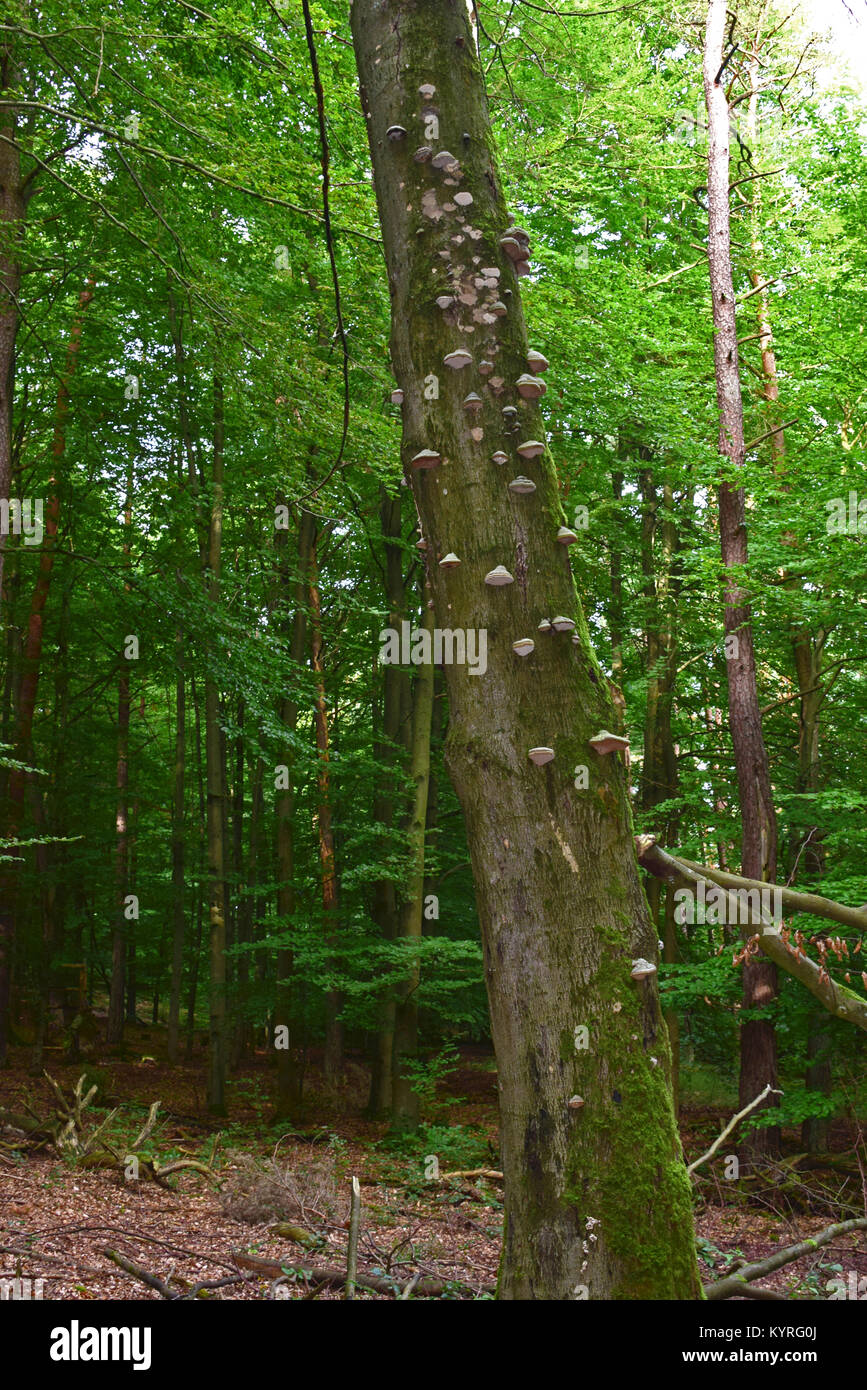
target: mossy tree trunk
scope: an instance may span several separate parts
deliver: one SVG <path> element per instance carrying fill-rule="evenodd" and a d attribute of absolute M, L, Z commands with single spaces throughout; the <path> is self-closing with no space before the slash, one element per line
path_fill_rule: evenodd
<path fill-rule="evenodd" d="M 497 177 L 489 112 L 465 0 L 353 0 L 352 25 L 384 241 L 392 312 L 391 357 L 404 400 L 403 458 L 423 524 L 437 628 L 487 630 L 487 672 L 475 675 L 468 664 L 445 665 L 450 712 L 446 759 L 464 813 L 473 867 L 499 1080 L 506 1228 L 498 1294 L 505 1299 L 699 1298 L 689 1188 L 672 1111 L 668 1045 L 654 977 L 638 984 L 630 975 L 634 957 L 656 958 L 656 941 L 636 867 L 623 769 L 617 755 L 598 756 L 587 741 L 614 717 L 607 685 L 595 659 L 558 528 L 564 519 L 551 455 L 527 463 L 515 452 L 519 442 L 544 437 L 539 408 L 517 396 L 516 379 L 527 371 L 528 346 L 516 273 L 499 243 L 510 221 Z M 540 621 L 561 615 L 575 619 L 577 643 L 567 633 L 537 632 Z M 414 472 L 410 461 L 424 448 L 440 453 L 440 466 Z M 537 483 L 533 495 L 514 495 L 507 484 L 520 472 Z M 503 564 L 515 580 L 502 588 L 485 584 L 485 574 Z M 471 364 L 453 372 L 442 359 L 460 347 L 471 353 Z M 537 767 L 527 757 L 535 746 L 552 746 L 555 760 Z M 511 643 L 528 636 L 537 642 L 530 658 L 516 656 Z M 480 412 L 470 417 L 462 403 L 470 391 L 483 398 Z M 578 764 L 589 768 L 589 787 L 576 790 Z M 424 378 L 439 379 L 439 396 L 425 395 Z M 439 567 L 447 551 L 459 556 L 460 568 Z M 517 409 L 515 428 L 506 429 L 503 406 Z M 452 168 L 433 166 L 445 150 L 455 156 Z M 508 453 L 507 467 L 491 462 L 494 450 Z M 395 124 L 407 130 L 403 140 L 386 135 Z M 491 311 L 495 301 L 508 304 L 505 317 Z"/>
<path fill-rule="evenodd" d="M 205 687 L 205 729 L 207 796 L 207 835 L 209 876 L 210 966 L 209 1059 L 207 1106 L 210 1114 L 223 1115 L 227 1112 L 225 1094 L 227 1050 L 226 1021 L 226 954 L 225 827 L 225 765 L 220 724 L 220 697 L 216 676 L 209 671 Z M 224 418 L 222 380 L 214 376 L 214 432 L 212 456 L 212 489 L 206 590 L 212 605 L 219 603 L 222 553 Z"/>

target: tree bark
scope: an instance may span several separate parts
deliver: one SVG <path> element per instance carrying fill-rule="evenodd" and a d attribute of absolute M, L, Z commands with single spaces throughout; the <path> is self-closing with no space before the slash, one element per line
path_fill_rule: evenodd
<path fill-rule="evenodd" d="M 167 1036 L 167 1056 L 170 1064 L 177 1063 L 180 1032 L 180 1013 L 185 927 L 185 784 L 186 758 L 186 689 L 183 659 L 184 645 L 184 631 L 179 628 L 176 637 L 175 753 L 172 813 L 172 912 L 173 916 L 172 959 L 169 1013 Z"/>
<path fill-rule="evenodd" d="M 227 1042 L 226 1031 L 226 917 L 224 823 L 224 761 L 219 712 L 219 689 L 212 669 L 206 678 L 205 701 L 205 733 L 207 780 L 207 827 L 210 898 L 210 1039 L 208 1097 L 208 1112 L 219 1116 L 226 1113 L 225 1091 Z M 222 380 L 214 375 L 214 428 L 212 458 L 212 488 L 206 588 L 211 604 L 218 605 L 220 588 L 223 510 L 223 465 L 224 433 Z"/>
<path fill-rule="evenodd" d="M 410 862 L 404 902 L 401 909 L 399 935 L 411 957 L 409 967 L 400 988 L 395 1014 L 393 1064 L 393 1090 L 391 1128 L 397 1133 L 415 1131 L 419 1119 L 419 1097 L 412 1087 L 412 1077 L 406 1072 L 405 1062 L 416 1059 L 418 1048 L 418 1014 L 417 993 L 420 982 L 419 958 L 412 955 L 413 945 L 422 939 L 425 877 L 425 843 L 431 755 L 431 737 L 435 668 L 432 662 L 420 664 L 413 687 L 413 713 L 411 743 L 410 781 L 413 789 L 407 835 Z M 434 626 L 433 611 L 425 602 L 420 629 L 432 635 Z"/>
<path fill-rule="evenodd" d="M 724 622 L 729 698 L 729 714 L 742 820 L 742 873 L 747 877 L 772 881 L 776 874 L 777 830 L 767 754 L 764 742 L 758 696 L 751 612 L 744 574 L 748 559 L 745 496 L 741 478 L 745 448 L 731 252 L 730 201 L 729 105 L 721 78 L 727 22 L 727 0 L 709 0 L 703 66 L 705 95 L 708 117 L 708 251 L 713 309 L 715 375 L 720 422 L 719 451 L 724 463 L 718 493 L 721 553 L 725 576 Z M 769 1084 L 777 1086 L 777 1053 L 774 1023 L 767 1019 L 751 1019 L 741 1025 L 739 1094 L 742 1107 Z M 743 977 L 743 1008 L 752 1010 L 773 1004 L 779 990 L 775 965 L 763 962 L 746 964 Z M 773 1153 L 779 1149 L 779 1128 L 769 1127 L 752 1132 L 743 1145 L 745 1154 Z M 776 1097 L 769 1097 L 766 1108 L 776 1103 Z"/>
<path fill-rule="evenodd" d="M 632 981 L 632 959 L 656 957 L 656 942 L 637 872 L 623 769 L 616 754 L 598 755 L 587 743 L 614 715 L 578 604 L 566 549 L 555 540 L 563 515 L 552 458 L 517 459 L 516 444 L 544 436 L 539 407 L 516 396 L 515 381 L 526 369 L 527 342 L 517 275 L 499 243 L 509 222 L 497 174 L 483 79 L 464 0 L 354 0 L 352 28 L 370 144 L 392 305 L 391 352 L 403 404 L 403 458 L 426 537 L 436 627 L 487 633 L 487 670 L 484 676 L 457 662 L 445 666 L 451 712 L 446 761 L 464 813 L 474 874 L 499 1082 L 506 1223 L 498 1296 L 505 1299 L 698 1298 L 689 1188 L 672 1110 L 668 1044 L 654 980 Z M 577 634 L 536 631 L 541 620 L 572 616 Z M 516 496 L 506 484 L 520 470 L 537 483 L 533 496 Z M 425 146 L 454 156 L 442 170 L 412 154 Z M 472 367 L 452 372 L 443 357 L 461 347 L 471 353 Z M 420 472 L 410 465 L 422 448 L 438 452 L 442 464 Z M 493 588 L 484 576 L 502 564 L 516 582 Z M 511 643 L 528 636 L 537 642 L 531 658 L 517 657 Z M 553 746 L 555 761 L 537 767 L 527 750 Z M 590 789 L 575 791 L 577 763 L 590 768 Z M 484 399 L 471 421 L 462 401 L 470 390 Z M 423 378 L 439 377 L 439 399 L 424 396 Z M 450 550 L 460 558 L 460 568 L 444 569 L 436 562 Z M 516 409 L 516 432 L 509 434 L 502 406 Z M 492 465 L 491 453 L 503 448 L 512 468 Z M 509 301 L 505 318 L 488 312 L 494 300 Z M 456 192 L 472 194 L 466 212 L 452 199 Z M 386 136 L 395 124 L 407 130 L 404 140 Z"/>

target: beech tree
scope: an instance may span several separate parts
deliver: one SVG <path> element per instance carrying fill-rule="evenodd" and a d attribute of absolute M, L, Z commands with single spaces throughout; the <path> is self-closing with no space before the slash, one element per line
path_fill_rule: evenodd
<path fill-rule="evenodd" d="M 545 361 L 530 356 L 518 280 L 530 270 L 526 234 L 513 226 L 500 187 L 483 77 L 465 0 L 353 0 L 352 27 L 384 244 L 391 308 L 391 358 L 403 404 L 403 463 L 418 506 L 437 627 L 487 630 L 488 668 L 483 678 L 456 664 L 445 667 L 451 716 L 446 759 L 464 814 L 473 869 L 499 1082 L 506 1227 L 498 1294 L 505 1299 L 691 1298 L 698 1294 L 688 1183 L 673 1115 L 669 1047 L 655 980 L 657 944 L 637 870 L 623 762 L 613 740 L 590 742 L 616 722 L 609 690 L 591 646 L 569 564 L 566 520 L 538 403 Z"/>

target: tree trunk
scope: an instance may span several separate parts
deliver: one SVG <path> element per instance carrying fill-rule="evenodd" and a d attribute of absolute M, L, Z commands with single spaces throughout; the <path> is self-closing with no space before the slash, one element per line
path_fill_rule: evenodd
<path fill-rule="evenodd" d="M 709 0 L 703 67 L 708 121 L 708 197 L 709 219 L 708 248 L 714 324 L 714 355 L 718 406 L 720 418 L 719 448 L 724 464 L 718 491 L 721 556 L 726 573 L 724 620 L 729 697 L 729 714 L 742 820 L 742 874 L 769 882 L 775 880 L 777 843 L 776 819 L 759 707 L 750 605 L 742 576 L 748 560 L 745 497 L 740 478 L 744 464 L 743 406 L 739 373 L 736 316 L 731 257 L 729 167 L 729 105 L 721 77 L 727 14 L 726 0 Z M 740 1105 L 746 1105 L 768 1084 L 777 1085 L 776 1036 L 773 1021 L 753 1019 L 741 1025 Z M 777 967 L 764 961 L 743 965 L 743 1007 L 750 1010 L 772 1005 L 778 994 Z M 771 1127 L 753 1132 L 743 1146 L 746 1154 L 774 1153 L 779 1147 L 779 1128 Z M 771 1108 L 774 1096 L 761 1109 Z"/>
<path fill-rule="evenodd" d="M 394 820 L 395 786 L 393 771 L 400 732 L 402 693 L 409 678 L 396 662 L 382 665 L 382 710 L 379 736 L 374 744 L 374 756 L 379 770 L 373 806 L 373 822 L 391 832 Z M 401 495 L 391 496 L 383 485 L 380 495 L 380 524 L 385 553 L 385 592 L 389 628 L 400 632 L 406 607 L 401 538 Z M 392 1107 L 393 1055 L 395 1008 L 394 995 L 390 985 L 379 1003 L 377 1032 L 374 1036 L 368 1113 L 374 1118 L 390 1115 Z M 372 915 L 385 941 L 393 940 L 398 932 L 398 911 L 395 885 L 391 877 L 385 876 L 375 884 Z"/>
<path fill-rule="evenodd" d="M 310 580 L 309 587 L 311 642 L 311 665 L 316 679 L 316 694 L 314 708 L 314 723 L 317 751 L 318 810 L 317 817 L 324 932 L 327 946 L 336 946 L 338 923 L 337 881 L 331 798 L 328 712 L 325 694 L 321 604 L 317 570 L 317 538 L 314 534 L 310 557 Z M 338 1081 L 342 1065 L 343 1047 L 343 1032 L 340 1017 L 342 998 L 339 989 L 331 988 L 326 991 L 325 1007 L 326 1011 L 324 1060 L 324 1077 L 332 1087 Z"/>
<path fill-rule="evenodd" d="M 207 780 L 207 829 L 210 896 L 210 1042 L 208 1097 L 208 1111 L 216 1115 L 225 1115 L 226 1047 L 226 902 L 224 868 L 224 759 L 219 714 L 219 691 L 214 673 L 208 672 L 205 693 L 205 733 Z M 223 507 L 223 459 L 224 437 L 222 380 L 214 376 L 214 432 L 212 456 L 212 489 L 206 586 L 210 602 L 216 606 L 219 601 Z M 216 665 L 214 652 L 210 661 Z"/>
<path fill-rule="evenodd" d="M 180 1028 L 180 1013 L 185 925 L 185 786 L 186 748 L 186 692 L 183 660 L 184 644 L 184 631 L 179 628 L 176 637 L 175 756 L 172 813 L 172 912 L 173 918 L 172 959 L 169 1014 L 167 1034 L 167 1055 L 169 1063 L 174 1065 L 178 1059 Z"/>
<path fill-rule="evenodd" d="M 52 445 L 52 475 L 49 481 L 51 490 L 45 510 L 43 542 L 32 598 L 22 657 L 22 675 L 17 695 L 16 758 L 21 761 L 29 757 L 41 664 L 44 615 L 50 590 L 60 513 L 59 497 L 66 442 L 66 424 L 69 408 L 69 390 L 79 351 L 84 311 L 93 296 L 94 279 L 90 277 L 80 295 L 67 349 L 65 370 L 58 389 Z M 19 870 L 24 861 L 13 847 L 7 864 L 0 869 L 0 1067 L 6 1063 L 13 949 L 15 937 Z M 5 824 L 5 839 L 17 841 L 23 816 L 26 775 L 22 768 L 11 768 L 7 782 Z"/>
<path fill-rule="evenodd" d="M 0 113 L 0 501 L 9 499 L 11 490 L 13 447 L 13 412 L 15 345 L 20 314 L 18 300 L 21 278 L 21 268 L 18 257 L 18 246 L 26 210 L 26 199 L 21 177 L 19 146 L 17 140 L 17 112 L 11 107 Z M 19 77 L 10 37 L 0 45 L 0 92 L 5 96 L 17 85 Z M 3 593 L 3 572 L 6 535 L 0 528 L 0 597 Z"/>
<path fill-rule="evenodd" d="M 301 1025 L 296 995 L 297 985 L 293 983 L 293 951 L 285 945 L 277 951 L 277 1000 L 274 1017 L 276 1026 L 285 1027 L 287 1046 L 277 1049 L 277 1073 L 278 1089 L 276 1117 L 280 1119 L 298 1119 L 302 1103 L 302 1046 Z M 282 765 L 287 769 L 285 783 L 276 796 L 277 915 L 286 921 L 286 931 L 295 908 L 294 871 L 294 778 L 295 756 L 293 743 L 298 721 L 298 700 L 284 695 L 280 705 L 280 719 L 287 733 Z M 307 598 L 310 562 L 316 529 L 316 519 L 309 510 L 303 508 L 299 522 L 295 578 L 291 585 L 287 565 L 283 566 L 282 589 L 292 600 L 289 655 L 296 668 L 304 662 L 307 643 Z M 277 541 L 285 545 L 285 533 L 277 531 Z"/>
<path fill-rule="evenodd" d="M 410 860 L 405 899 L 400 914 L 400 937 L 410 955 L 409 967 L 401 985 L 395 1013 L 393 1067 L 392 1131 L 409 1132 L 417 1129 L 419 1117 L 419 1096 L 412 1088 L 412 1079 L 404 1066 L 405 1060 L 414 1060 L 418 1050 L 418 1015 L 417 992 L 420 981 L 419 957 L 412 955 L 412 945 L 422 939 L 425 877 L 425 843 L 430 769 L 431 737 L 435 668 L 431 660 L 419 666 L 413 689 L 413 712 L 411 746 L 410 781 L 413 789 L 407 837 Z M 424 607 L 421 630 L 433 635 L 434 616 L 426 601 L 427 590 L 423 590 Z"/>
<path fill-rule="evenodd" d="M 473 867 L 500 1089 L 506 1227 L 498 1294 L 504 1299 L 698 1298 L 689 1186 L 671 1106 L 668 1044 L 654 978 L 632 980 L 632 960 L 656 957 L 656 942 L 636 868 L 623 769 L 618 754 L 598 754 L 587 743 L 614 715 L 577 600 L 566 549 L 555 538 L 563 517 L 552 459 L 517 460 L 515 446 L 544 434 L 538 407 L 516 396 L 515 381 L 527 368 L 527 343 L 517 275 L 499 242 L 509 223 L 497 176 L 483 78 L 464 0 L 354 0 L 352 23 L 392 300 L 391 352 L 403 404 L 403 457 L 424 529 L 437 628 L 487 633 L 487 674 L 457 662 L 445 666 L 451 712 L 446 759 L 464 813 Z M 577 643 L 566 632 L 537 632 L 540 621 L 563 615 L 575 618 Z M 506 485 L 517 471 L 531 473 L 537 492 L 518 497 Z M 460 347 L 471 353 L 472 368 L 453 371 L 442 359 Z M 424 448 L 440 455 L 439 467 L 413 470 L 411 460 Z M 556 757 L 544 767 L 529 761 L 528 749 L 551 745 Z M 484 577 L 502 564 L 517 582 L 494 588 Z M 529 636 L 537 643 L 529 659 L 516 656 L 511 643 Z M 574 768 L 583 763 L 590 769 L 590 789 L 577 791 Z M 471 420 L 462 400 L 470 390 L 485 398 Z M 424 396 L 423 377 L 439 378 L 440 397 Z M 493 450 L 509 450 L 509 470 L 490 463 Z M 493 300 L 509 300 L 505 318 L 487 312 Z M 516 408 L 515 432 L 508 432 L 502 406 Z M 461 567 L 444 569 L 436 562 L 451 550 Z M 443 169 L 413 153 L 433 147 Z M 466 213 L 452 198 L 458 192 L 472 195 Z M 408 130 L 405 140 L 386 136 L 395 124 Z"/>

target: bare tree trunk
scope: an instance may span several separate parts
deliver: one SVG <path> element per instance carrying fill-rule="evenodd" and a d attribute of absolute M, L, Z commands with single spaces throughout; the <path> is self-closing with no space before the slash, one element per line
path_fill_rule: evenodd
<path fill-rule="evenodd" d="M 338 926 L 338 907 L 334 836 L 332 824 L 328 711 L 325 692 L 321 605 L 317 567 L 317 537 L 314 537 L 310 558 L 310 582 L 309 587 L 311 642 L 311 664 L 316 680 L 316 697 L 314 707 L 314 724 L 318 757 L 318 803 L 317 818 L 324 930 L 328 946 L 336 946 Z M 343 1049 L 343 1032 L 340 1017 L 342 997 L 338 989 L 332 988 L 326 991 L 326 1011 L 324 1069 L 326 1081 L 333 1086 L 338 1081 L 342 1065 Z"/>
<path fill-rule="evenodd" d="M 186 691 L 183 659 L 184 647 L 184 631 L 179 628 L 176 637 L 175 755 L 172 813 L 172 912 L 173 920 L 170 998 L 167 1038 L 167 1056 L 170 1064 L 175 1064 L 178 1059 L 180 1028 L 180 1012 L 185 926 L 185 777 L 186 755 Z"/>
<path fill-rule="evenodd" d="M 206 679 L 205 702 L 205 730 L 207 781 L 207 826 L 210 897 L 210 1045 L 208 1100 L 208 1112 L 218 1115 L 226 1114 L 225 1092 L 227 1039 L 226 1034 L 226 916 L 224 826 L 224 759 L 219 714 L 219 691 L 215 676 L 210 672 Z M 219 602 L 223 511 L 223 459 L 224 437 L 222 380 L 214 375 L 214 432 L 212 456 L 212 490 L 206 586 L 210 602 L 215 605 Z"/>
<path fill-rule="evenodd" d="M 509 222 L 498 180 L 483 79 L 465 0 L 354 0 L 351 16 L 392 300 L 391 354 L 403 394 L 403 457 L 426 536 L 436 627 L 486 635 L 488 664 L 484 677 L 458 661 L 444 666 L 451 710 L 446 759 L 465 817 L 475 883 L 500 1090 L 506 1229 L 498 1294 L 505 1299 L 697 1298 L 690 1194 L 672 1110 L 669 1049 L 654 978 L 631 979 L 632 960 L 656 957 L 656 941 L 637 871 L 623 769 L 617 754 L 598 754 L 588 741 L 614 717 L 606 682 L 594 657 L 558 527 L 564 521 L 551 454 L 526 460 L 515 446 L 545 437 L 539 406 L 518 395 L 514 384 L 527 370 L 527 345 L 518 278 L 508 252 L 522 249 L 515 237 L 500 245 Z M 567 631 L 538 631 L 540 622 L 563 616 L 575 621 L 575 643 Z M 507 487 L 517 472 L 529 473 L 537 489 L 530 497 Z M 532 636 L 536 647 L 528 659 L 516 655 L 512 643 Z M 411 466 L 424 448 L 440 458 L 430 469 Z M 453 371 L 443 358 L 463 348 L 468 365 Z M 527 753 L 552 747 L 554 760 L 538 766 Z M 577 791 L 575 767 L 589 767 L 590 787 Z M 470 391 L 483 402 L 472 418 L 463 401 Z M 507 450 L 511 468 L 493 466 L 491 453 Z M 486 583 L 500 565 L 513 583 Z M 438 378 L 439 396 L 424 392 L 424 377 Z M 447 551 L 458 556 L 459 568 L 440 567 Z M 493 301 L 508 302 L 505 317 L 489 312 Z M 514 410 L 514 434 L 502 407 Z"/>
<path fill-rule="evenodd" d="M 275 1009 L 275 1025 L 285 1028 L 287 1046 L 277 1049 L 278 1093 L 276 1111 L 277 1118 L 295 1119 L 300 1114 L 302 1102 L 302 1038 L 297 995 L 297 983 L 293 982 L 293 953 L 290 947 L 281 947 L 277 953 L 277 1001 Z M 276 798 L 277 915 L 288 920 L 295 911 L 293 818 L 295 753 L 292 744 L 298 721 L 298 699 L 284 695 L 280 705 L 280 717 L 287 734 L 282 763 L 286 768 L 286 779 Z M 310 563 L 316 529 L 316 519 L 309 510 L 303 508 L 299 522 L 294 581 L 290 581 L 288 565 L 284 563 L 281 579 L 282 591 L 293 599 L 289 638 L 291 659 L 298 668 L 303 664 L 307 643 L 307 607 Z M 285 543 L 284 533 L 277 532 L 278 542 Z"/>
<path fill-rule="evenodd" d="M 435 668 L 432 662 L 420 664 L 413 688 L 413 712 L 411 746 L 410 780 L 413 788 L 407 839 L 410 856 L 410 866 L 400 918 L 400 937 L 410 953 L 410 963 L 401 987 L 395 1015 L 393 1063 L 392 1129 L 397 1132 L 408 1132 L 417 1129 L 419 1117 L 419 1096 L 412 1088 L 412 1079 L 405 1067 L 406 1061 L 416 1059 L 418 1048 L 418 1014 L 417 993 L 420 982 L 419 958 L 411 955 L 412 945 L 422 939 L 425 874 L 425 842 L 430 770 L 431 737 Z M 422 589 L 424 606 L 421 629 L 433 636 L 434 617 L 425 600 L 428 589 Z"/>
<path fill-rule="evenodd" d="M 22 675 L 17 695 L 16 758 L 23 761 L 29 756 L 41 664 L 44 614 L 50 590 L 60 513 L 59 493 L 64 462 L 70 385 L 79 351 L 84 311 L 93 296 L 94 279 L 90 277 L 80 295 L 66 356 L 65 371 L 58 389 L 52 447 L 52 477 L 44 521 L 43 544 L 31 601 L 27 630 L 22 657 Z M 12 963 L 15 936 L 19 870 L 24 861 L 13 849 L 8 863 L 0 869 L 0 1067 L 6 1063 Z M 26 775 L 21 768 L 12 768 L 9 775 L 6 797 L 5 838 L 9 841 L 17 841 L 23 817 Z"/>
<path fill-rule="evenodd" d="M 726 0 L 709 0 L 703 65 L 709 141 L 708 172 L 708 250 L 713 307 L 715 373 L 720 420 L 719 451 L 725 464 L 718 490 L 721 553 L 726 575 L 724 622 L 729 695 L 729 713 L 742 819 L 742 874 L 771 882 L 776 876 L 777 828 L 758 697 L 750 604 L 742 575 L 748 559 L 745 496 L 739 477 L 744 465 L 743 407 L 739 373 L 736 315 L 731 258 L 729 168 L 729 106 L 722 76 L 727 14 Z M 740 1104 L 745 1105 L 777 1077 L 776 1036 L 773 1021 L 752 1019 L 741 1025 Z M 743 1007 L 750 1010 L 771 1005 L 779 992 L 775 965 L 749 962 L 743 966 Z M 756 1154 L 776 1152 L 780 1143 L 777 1126 L 753 1132 L 743 1149 Z M 770 1097 L 765 1110 L 778 1098 Z"/>
<path fill-rule="evenodd" d="M 21 268 L 18 257 L 18 245 L 26 212 L 26 197 L 21 177 L 20 151 L 17 139 L 17 112 L 11 107 L 0 112 L 0 501 L 9 499 L 11 490 L 13 447 L 13 408 L 16 336 L 20 315 L 18 301 L 21 279 Z M 19 75 L 14 56 L 11 37 L 0 43 L 0 94 L 6 96 L 17 84 Z M 3 573 L 6 535 L 0 528 L 0 598 L 3 593 Z"/>

